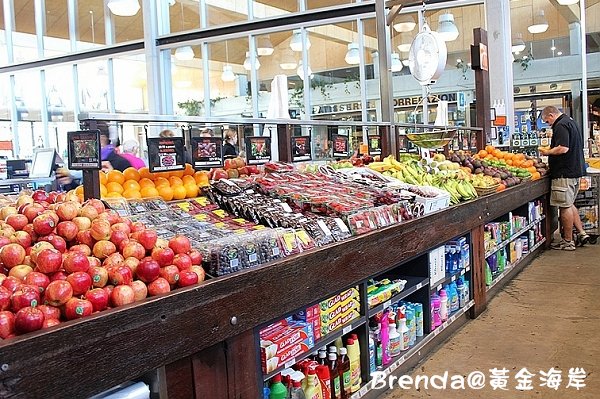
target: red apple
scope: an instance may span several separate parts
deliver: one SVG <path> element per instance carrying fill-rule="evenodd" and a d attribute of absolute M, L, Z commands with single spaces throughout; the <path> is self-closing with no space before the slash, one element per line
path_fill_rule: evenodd
<path fill-rule="evenodd" d="M 90 230 L 83 230 L 85 231 L 80 230 L 77 234 L 76 241 L 79 244 L 84 244 L 91 248 L 95 245 L 95 241 L 91 235 L 91 234 Z"/>
<path fill-rule="evenodd" d="M 46 289 L 45 296 L 45 300 L 47 304 L 58 307 L 66 303 L 73 295 L 73 289 L 70 283 L 66 281 L 60 280 L 56 280 L 50 282 Z"/>
<path fill-rule="evenodd" d="M 37 286 L 40 294 L 43 294 L 50 282 L 50 278 L 45 274 L 33 271 L 26 275 L 23 283 L 33 286 Z"/>
<path fill-rule="evenodd" d="M 5 224 L 2 227 L 1 231 L 0 229 L 0 236 L 2 236 L 10 238 L 15 232 L 14 228 L 7 224 Z"/>
<path fill-rule="evenodd" d="M 91 236 L 98 241 L 111 239 L 110 238 L 112 232 L 110 223 L 107 220 L 98 218 L 98 219 L 93 220 L 90 228 Z"/>
<path fill-rule="evenodd" d="M 31 259 L 30 255 L 26 255 L 26 256 L 23 262 L 23 265 L 32 266 L 30 267 L 35 267 L 35 265 Z M 26 249 L 26 253 L 29 250 L 30 253 L 31 247 Z"/>
<path fill-rule="evenodd" d="M 42 237 L 39 238 L 39 241 L 44 241 L 48 242 L 53 245 L 53 247 L 62 253 L 66 252 L 67 248 L 67 245 L 65 239 L 59 235 L 55 234 L 49 234 L 49 235 Z"/>
<path fill-rule="evenodd" d="M 155 247 L 152 251 L 151 257 L 158 263 L 160 267 L 163 267 L 172 264 L 174 259 L 175 255 L 172 249 L 168 248 L 157 248 Z"/>
<path fill-rule="evenodd" d="M 62 266 L 62 254 L 58 250 L 54 249 L 44 249 L 39 252 L 36 258 L 36 263 L 38 271 L 48 274 L 53 273 L 59 271 Z"/>
<path fill-rule="evenodd" d="M 5 220 L 7 224 L 8 224 L 12 227 L 17 231 L 22 230 L 29 222 L 28 218 L 24 215 L 16 213 L 15 214 L 11 214 L 7 216 Z"/>
<path fill-rule="evenodd" d="M 75 272 L 67 275 L 67 282 L 72 285 L 73 291 L 73 295 L 76 296 L 82 295 L 89 290 L 92 286 L 92 279 L 90 275 L 85 272 Z"/>
<path fill-rule="evenodd" d="M 5 339 L 9 337 L 15 333 L 15 315 L 9 311 L 4 310 L 0 312 L 0 338 Z"/>
<path fill-rule="evenodd" d="M 79 244 L 72 246 L 69 251 L 72 252 L 80 252 L 86 255 L 87 256 L 91 256 L 92 252 L 90 248 L 90 247 L 85 244 Z"/>
<path fill-rule="evenodd" d="M 63 270 L 56 272 L 49 275 L 50 281 L 66 281 L 67 275 Z"/>
<path fill-rule="evenodd" d="M 5 246 L 0 249 L 0 260 L 4 265 L 6 267 L 10 269 L 11 268 L 22 263 L 26 255 L 25 249 L 21 245 L 14 243 L 12 243 Z"/>
<path fill-rule="evenodd" d="M 40 294 L 37 286 L 32 286 L 23 284 L 18 290 L 16 290 L 13 294 L 11 298 L 11 310 L 16 313 L 19 310 L 25 307 L 31 306 L 34 307 L 38 305 L 40 301 Z"/>
<path fill-rule="evenodd" d="M 59 319 L 51 318 L 45 318 L 43 324 L 42 329 L 44 329 L 52 327 L 57 325 L 60 324 L 60 320 Z"/>
<path fill-rule="evenodd" d="M 23 207 L 21 213 L 27 217 L 29 222 L 32 223 L 34 219 L 44 211 L 44 210 L 43 206 L 34 203 L 34 204 L 27 205 Z"/>
<path fill-rule="evenodd" d="M 106 258 L 103 262 L 102 266 L 106 268 L 110 267 L 111 266 L 116 266 L 120 265 L 124 262 L 124 258 L 120 253 L 116 252 Z"/>
<path fill-rule="evenodd" d="M 188 270 L 195 272 L 198 276 L 198 282 L 201 282 L 205 280 L 206 274 L 204 269 L 200 266 L 194 265 Z"/>
<path fill-rule="evenodd" d="M 3 280 L 2 285 L 4 287 L 9 290 L 11 294 L 21 287 L 22 283 L 23 284 L 21 280 L 16 278 L 17 277 L 9 276 Z"/>
<path fill-rule="evenodd" d="M 111 225 L 121 222 L 121 218 L 117 212 L 111 209 L 109 209 L 99 214 L 98 218 L 101 219 L 107 220 Z"/>
<path fill-rule="evenodd" d="M 85 206 L 91 206 L 95 208 L 98 214 L 104 213 L 106 209 L 103 202 L 101 200 L 92 198 L 92 199 L 87 200 L 84 205 Z"/>
<path fill-rule="evenodd" d="M 90 301 L 85 299 L 71 298 L 65 305 L 64 311 L 66 319 L 69 320 L 77 319 L 91 315 L 93 312 L 93 306 Z"/>
<path fill-rule="evenodd" d="M 36 307 L 44 313 L 45 320 L 46 319 L 60 319 L 60 309 L 56 307 L 47 305 L 40 305 Z"/>
<path fill-rule="evenodd" d="M 190 256 L 186 254 L 176 254 L 174 258 L 172 264 L 178 267 L 179 270 L 182 270 L 189 269 L 193 264 L 192 260 Z"/>
<path fill-rule="evenodd" d="M 12 243 L 11 242 L 10 238 L 4 236 L 0 236 L 0 248 L 1 248 L 6 245 L 10 243 Z"/>
<path fill-rule="evenodd" d="M 201 265 L 202 263 L 202 253 L 199 251 L 195 249 L 191 249 L 189 253 L 187 254 L 190 256 L 193 265 Z"/>
<path fill-rule="evenodd" d="M 51 191 L 53 192 L 48 193 L 48 202 L 51 204 L 55 204 L 59 193 L 55 191 Z"/>
<path fill-rule="evenodd" d="M 162 249 L 167 248 L 169 247 L 168 242 L 168 240 L 162 238 L 158 238 L 155 244 L 155 247 L 153 248 L 160 248 Z"/>
<path fill-rule="evenodd" d="M 139 242 L 133 241 L 129 241 L 124 247 L 122 251 L 124 257 L 126 258 L 130 257 L 134 257 L 138 259 L 141 259 L 145 257 L 146 251 L 144 247 Z"/>
<path fill-rule="evenodd" d="M 110 301 L 113 306 L 121 306 L 129 304 L 135 302 L 135 292 L 131 286 L 127 285 L 119 285 L 115 286 L 110 295 Z"/>
<path fill-rule="evenodd" d="M 105 291 L 109 297 L 109 301 L 112 294 L 113 289 L 114 291 L 114 286 L 109 284 L 101 288 Z"/>
<path fill-rule="evenodd" d="M 134 257 L 129 257 L 124 260 L 123 265 L 129 267 L 134 275 L 136 274 L 137 268 L 140 262 L 140 260 Z"/>
<path fill-rule="evenodd" d="M 133 288 L 134 292 L 134 297 L 135 301 L 139 301 L 146 298 L 148 295 L 148 290 L 146 285 L 143 281 L 139 280 L 136 280 L 132 282 L 131 287 Z"/>
<path fill-rule="evenodd" d="M 54 222 L 55 227 L 60 221 L 60 219 L 54 210 L 47 209 L 41 213 L 43 214 L 41 215 L 48 215 Z"/>
<path fill-rule="evenodd" d="M 2 220 L 6 221 L 8 216 L 16 214 L 18 214 L 18 210 L 17 207 L 11 206 L 5 206 L 0 209 L 0 220 Z"/>
<path fill-rule="evenodd" d="M 100 288 L 106 286 L 109 278 L 108 272 L 105 268 L 98 266 L 91 266 L 87 272 L 90 276 L 92 280 L 92 286 Z"/>
<path fill-rule="evenodd" d="M 92 221 L 97 218 L 99 213 L 98 212 L 94 206 L 90 205 L 84 205 L 79 211 L 79 216 L 81 217 L 85 217 Z"/>
<path fill-rule="evenodd" d="M 140 232 L 146 229 L 145 225 L 141 222 L 137 221 L 139 222 L 133 222 L 131 226 L 130 227 L 132 233 L 136 232 Z"/>
<path fill-rule="evenodd" d="M 98 267 L 102 266 L 101 261 L 97 258 L 93 256 L 88 256 L 88 259 L 90 263 L 90 267 Z"/>
<path fill-rule="evenodd" d="M 42 241 L 35 244 L 34 245 L 31 249 L 30 255 L 31 261 L 37 264 L 37 258 L 40 252 L 45 249 L 55 249 L 51 243 L 44 241 Z"/>
<path fill-rule="evenodd" d="M 188 253 L 191 249 L 191 245 L 190 240 L 186 237 L 181 235 L 177 235 L 169 241 L 169 246 L 175 253 L 176 254 L 183 254 Z"/>
<path fill-rule="evenodd" d="M 48 235 L 53 231 L 57 224 L 51 215 L 45 214 L 40 214 L 39 216 L 35 217 L 32 223 L 35 232 L 39 235 Z"/>
<path fill-rule="evenodd" d="M 160 276 L 161 269 L 159 263 L 151 257 L 144 257 L 139 263 L 136 270 L 136 276 L 145 283 L 149 283 L 153 281 Z"/>
<path fill-rule="evenodd" d="M 9 309 L 11 305 L 11 300 L 12 292 L 7 288 L 3 286 L 0 286 L 0 311 L 3 311 Z"/>
<path fill-rule="evenodd" d="M 171 286 L 175 286 L 177 283 L 179 279 L 179 270 L 176 266 L 172 265 L 168 265 L 160 269 L 160 277 L 162 277 L 168 281 Z"/>
<path fill-rule="evenodd" d="M 66 202 L 59 204 L 56 208 L 56 212 L 59 217 L 61 221 L 71 221 L 78 216 L 79 211 L 81 207 L 79 203 L 72 201 L 68 201 L 70 202 Z"/>
<path fill-rule="evenodd" d="M 155 230 L 147 229 L 140 232 L 137 232 L 137 241 L 147 250 L 152 250 L 158 238 L 157 233 Z"/>
<path fill-rule="evenodd" d="M 32 197 L 26 194 L 21 194 L 18 198 L 16 204 L 17 208 L 21 206 L 26 204 L 30 204 L 34 203 L 34 201 Z"/>
<path fill-rule="evenodd" d="M 21 230 L 29 234 L 32 239 L 33 242 L 36 242 L 38 238 L 37 232 L 36 234 L 33 227 L 33 224 L 29 223 Z"/>
<path fill-rule="evenodd" d="M 117 251 L 115 244 L 110 241 L 106 240 L 102 240 L 95 243 L 92 250 L 93 255 L 100 259 L 105 259 L 109 256 Z"/>
<path fill-rule="evenodd" d="M 110 236 L 110 241 L 114 243 L 115 244 L 118 249 L 122 243 L 127 240 L 128 240 L 128 234 L 123 231 L 117 230 L 112 232 Z"/>
<path fill-rule="evenodd" d="M 75 223 L 79 231 L 84 231 L 90 229 L 91 225 L 91 221 L 88 217 L 78 216 L 71 220 L 74 224 Z"/>
<path fill-rule="evenodd" d="M 72 201 L 75 202 L 81 203 L 81 201 L 79 197 L 75 192 L 71 191 L 67 193 L 66 194 L 64 200 L 66 202 Z"/>
<path fill-rule="evenodd" d="M 82 252 L 69 252 L 64 255 L 63 262 L 63 266 L 64 270 L 68 273 L 81 272 L 87 272 L 90 266 L 89 258 Z"/>
<path fill-rule="evenodd" d="M 74 222 L 70 221 L 63 221 L 58 224 L 56 228 L 57 234 L 64 238 L 67 241 L 71 241 L 75 239 L 79 230 L 77 226 Z"/>
<path fill-rule="evenodd" d="M 33 268 L 31 266 L 25 265 L 18 265 L 12 268 L 11 268 L 8 275 L 16 278 L 24 282 L 26 276 L 33 272 Z"/>
<path fill-rule="evenodd" d="M 24 307 L 17 312 L 15 318 L 15 330 L 21 334 L 39 330 L 42 328 L 44 319 L 44 314 L 38 309 L 34 307 Z"/>
<path fill-rule="evenodd" d="M 36 190 L 32 195 L 33 200 L 36 202 L 48 201 L 48 195 L 45 191 L 41 190 Z"/>
<path fill-rule="evenodd" d="M 109 280 L 112 284 L 116 286 L 121 285 L 129 285 L 133 280 L 133 275 L 131 270 L 129 267 L 121 265 L 109 270 Z M 138 268 L 139 270 L 139 265 Z"/>
<path fill-rule="evenodd" d="M 93 311 L 100 311 L 104 310 L 108 307 L 109 299 L 109 293 L 105 290 L 101 288 L 95 288 L 90 290 L 85 294 L 85 298 L 92 303 Z"/>
<path fill-rule="evenodd" d="M 23 231 L 16 231 L 10 238 L 10 242 L 14 243 L 21 245 L 24 249 L 31 246 L 33 241 L 31 236 L 27 233 Z"/>
<path fill-rule="evenodd" d="M 154 296 L 161 294 L 170 292 L 171 289 L 169 283 L 166 279 L 160 277 L 155 280 L 152 283 L 148 284 L 148 291 L 149 295 Z"/>
<path fill-rule="evenodd" d="M 131 233 L 131 230 L 128 224 L 124 222 L 119 222 L 112 225 L 111 224 L 111 229 L 114 231 L 120 231 L 124 232 L 127 236 Z"/>
<path fill-rule="evenodd" d="M 179 287 L 183 287 L 192 285 L 197 284 L 199 280 L 199 276 L 193 271 L 189 270 L 182 270 L 179 274 L 179 279 L 178 283 Z"/>

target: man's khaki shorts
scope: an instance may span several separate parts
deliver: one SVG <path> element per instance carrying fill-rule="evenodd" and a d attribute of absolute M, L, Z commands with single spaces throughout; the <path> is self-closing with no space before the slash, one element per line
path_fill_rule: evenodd
<path fill-rule="evenodd" d="M 551 188 L 550 205 L 562 208 L 569 208 L 574 202 L 579 189 L 579 178 L 556 178 L 551 180 Z"/>

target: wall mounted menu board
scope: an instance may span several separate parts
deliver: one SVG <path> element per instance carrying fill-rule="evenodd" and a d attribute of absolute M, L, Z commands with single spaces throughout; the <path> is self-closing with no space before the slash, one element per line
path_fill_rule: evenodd
<path fill-rule="evenodd" d="M 169 137 L 167 138 L 147 138 L 149 165 L 150 172 L 159 172 L 185 169 L 184 142 L 183 137 Z"/>
<path fill-rule="evenodd" d="M 191 137 L 192 145 L 192 159 L 194 164 L 194 168 L 215 167 L 219 167 L 223 166 L 223 140 L 219 137 Z"/>
<path fill-rule="evenodd" d="M 349 150 L 349 144 L 348 137 L 342 135 L 334 134 L 332 135 L 333 149 L 333 157 L 347 157 Z"/>
<path fill-rule="evenodd" d="M 253 136 L 249 137 L 245 137 L 245 141 L 246 153 L 248 164 L 253 165 L 266 163 L 271 160 L 271 138 L 267 136 Z"/>
<path fill-rule="evenodd" d="M 67 132 L 68 150 L 68 163 L 69 169 L 80 170 L 96 170 L 101 169 L 100 130 L 85 130 L 83 131 L 77 131 Z"/>
<path fill-rule="evenodd" d="M 368 143 L 369 155 L 380 155 L 381 153 L 381 137 L 378 135 L 374 135 L 372 136 L 368 136 Z"/>
<path fill-rule="evenodd" d="M 292 137 L 291 142 L 292 153 L 292 157 L 294 162 L 299 161 L 308 161 L 312 159 L 311 146 L 311 136 L 301 136 L 299 137 Z"/>

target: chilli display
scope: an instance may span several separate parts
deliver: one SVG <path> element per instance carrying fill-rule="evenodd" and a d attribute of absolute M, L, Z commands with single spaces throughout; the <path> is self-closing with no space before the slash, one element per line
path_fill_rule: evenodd
<path fill-rule="evenodd" d="M 161 172 L 185 169 L 184 145 L 184 141 L 183 137 L 170 137 L 166 138 L 147 138 L 149 166 L 151 172 Z"/>

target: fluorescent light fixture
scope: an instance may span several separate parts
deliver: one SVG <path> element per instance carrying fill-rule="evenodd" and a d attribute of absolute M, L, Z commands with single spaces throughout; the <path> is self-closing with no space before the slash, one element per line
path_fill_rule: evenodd
<path fill-rule="evenodd" d="M 511 48 L 512 52 L 519 53 L 525 50 L 526 48 L 525 42 L 523 41 L 522 34 L 517 32 L 513 38 Z"/>
<path fill-rule="evenodd" d="M 562 51 L 558 51 L 557 54 L 559 56 L 560 56 L 564 53 Z"/>
<path fill-rule="evenodd" d="M 299 63 L 296 71 L 301 80 L 304 80 L 304 70 L 302 61 L 299 62 Z M 309 78 L 312 78 L 313 77 L 313 73 L 309 65 L 308 67 L 307 65 L 307 71 Z"/>
<path fill-rule="evenodd" d="M 273 54 L 274 50 L 273 46 L 268 35 L 264 35 L 266 36 L 262 36 L 257 39 L 257 52 L 259 56 L 269 56 Z"/>
<path fill-rule="evenodd" d="M 447 42 L 455 40 L 458 38 L 459 34 L 456 24 L 454 22 L 454 18 L 453 14 L 449 13 L 444 13 L 439 16 L 439 23 L 437 32 L 441 35 L 442 39 Z"/>
<path fill-rule="evenodd" d="M 563 5 L 573 5 L 578 3 L 580 1 L 578 0 L 557 0 L 558 4 Z"/>
<path fill-rule="evenodd" d="M 357 43 L 353 42 L 348 44 L 348 49 L 345 58 L 346 63 L 347 63 L 351 65 L 356 65 L 360 63 L 360 57 L 359 46 Z"/>
<path fill-rule="evenodd" d="M 249 71 L 252 69 L 252 65 L 251 61 L 250 54 L 249 52 L 246 52 L 246 56 L 243 66 L 245 70 Z M 254 66 L 257 71 L 259 69 L 261 65 L 259 59 L 257 58 L 255 58 L 255 62 Z"/>
<path fill-rule="evenodd" d="M 537 34 L 546 32 L 549 26 L 544 14 L 544 10 L 539 10 L 539 12 L 534 15 L 533 20 L 533 24 L 528 27 L 528 31 L 533 34 Z"/>
<path fill-rule="evenodd" d="M 119 16 L 131 16 L 136 15 L 139 10 L 140 10 L 140 6 L 138 0 L 109 0 L 107 4 L 108 7 L 113 14 Z"/>
<path fill-rule="evenodd" d="M 416 24 L 415 19 L 411 16 L 407 14 L 402 14 L 397 18 L 397 22 L 393 23 L 393 28 L 398 32 L 409 32 L 413 30 L 416 26 Z"/>
<path fill-rule="evenodd" d="M 411 43 L 404 43 L 397 46 L 397 47 L 400 52 L 406 52 L 410 51 L 411 45 Z"/>
<path fill-rule="evenodd" d="M 229 82 L 234 81 L 236 77 L 234 73 L 233 72 L 231 65 L 226 65 L 223 67 L 223 71 L 221 76 L 221 80 L 225 82 Z"/>
<path fill-rule="evenodd" d="M 175 50 L 175 54 L 174 55 L 177 60 L 184 61 L 188 61 L 194 59 L 194 52 L 191 46 L 183 46 L 185 47 L 180 47 Z"/>
<path fill-rule="evenodd" d="M 402 70 L 403 69 L 403 65 L 400 59 L 400 57 L 398 53 L 394 52 L 391 55 L 391 71 L 394 72 L 398 72 Z"/>
<path fill-rule="evenodd" d="M 293 31 L 292 37 L 290 43 L 290 47 L 293 51 L 298 52 L 299 52 L 303 51 L 303 47 L 302 34 L 300 29 L 298 29 Z M 308 32 L 306 35 L 306 39 L 305 46 L 307 50 L 311 47 L 311 43 L 308 36 Z"/>

